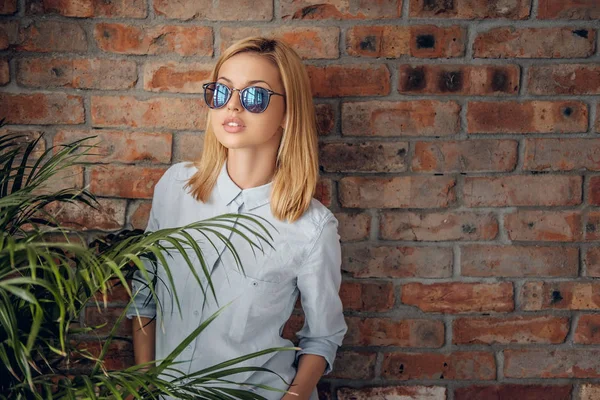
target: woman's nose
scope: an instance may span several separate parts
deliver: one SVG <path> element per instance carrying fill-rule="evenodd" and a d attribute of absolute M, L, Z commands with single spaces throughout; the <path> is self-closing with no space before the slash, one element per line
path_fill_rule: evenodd
<path fill-rule="evenodd" d="M 227 106 L 228 110 L 234 110 L 240 112 L 243 108 L 240 102 L 240 95 L 238 90 L 234 90 L 229 101 Z"/>

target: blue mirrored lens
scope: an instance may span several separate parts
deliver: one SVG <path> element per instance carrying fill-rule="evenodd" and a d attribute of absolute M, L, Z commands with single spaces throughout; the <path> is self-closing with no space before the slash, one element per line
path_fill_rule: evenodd
<path fill-rule="evenodd" d="M 269 94 L 266 89 L 258 87 L 250 87 L 242 90 L 242 103 L 245 108 L 250 112 L 257 113 L 263 112 L 267 108 L 269 99 Z"/>
<path fill-rule="evenodd" d="M 230 92 L 229 88 L 226 86 L 218 83 L 214 85 L 214 92 L 212 101 L 213 107 L 218 108 L 223 107 L 227 102 L 229 100 Z"/>

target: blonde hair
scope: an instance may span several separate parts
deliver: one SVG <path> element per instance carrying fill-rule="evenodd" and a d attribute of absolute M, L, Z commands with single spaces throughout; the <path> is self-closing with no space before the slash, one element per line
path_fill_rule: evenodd
<path fill-rule="evenodd" d="M 285 92 L 286 116 L 287 124 L 282 137 L 278 152 L 271 195 L 271 212 L 279 220 L 292 222 L 300 218 L 309 207 L 316 188 L 318 177 L 317 133 L 315 114 L 308 75 L 300 58 L 289 46 L 279 40 L 260 37 L 250 37 L 237 42 L 224 51 L 217 61 L 211 74 L 211 81 L 217 81 L 219 71 L 224 62 L 239 53 L 252 52 L 264 57 L 278 67 Z M 227 158 L 227 149 L 217 140 L 212 128 L 209 114 L 206 127 L 203 151 L 200 159 L 194 162 L 198 170 L 190 179 L 186 186 L 191 187 L 191 194 L 199 201 L 206 202 L 216 183 L 220 172 Z"/>

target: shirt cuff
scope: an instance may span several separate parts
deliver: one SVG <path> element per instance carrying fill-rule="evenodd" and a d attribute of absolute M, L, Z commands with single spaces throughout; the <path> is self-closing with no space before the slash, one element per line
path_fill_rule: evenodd
<path fill-rule="evenodd" d="M 322 356 L 326 361 L 327 365 L 323 375 L 327 375 L 332 371 L 335 358 L 338 347 L 338 345 L 324 338 L 301 338 L 299 344 L 300 350 L 296 352 L 295 365 L 298 365 L 299 357 L 304 354 L 310 354 Z"/>

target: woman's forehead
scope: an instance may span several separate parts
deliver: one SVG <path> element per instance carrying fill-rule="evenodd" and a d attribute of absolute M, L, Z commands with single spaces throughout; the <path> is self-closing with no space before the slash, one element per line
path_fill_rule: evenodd
<path fill-rule="evenodd" d="M 218 73 L 217 78 L 225 78 L 233 84 L 237 86 L 243 86 L 253 82 L 262 81 L 266 82 L 270 87 L 280 87 L 281 78 L 278 68 L 270 61 L 265 57 L 257 54 L 249 53 L 242 53 L 234 56 L 225 61 L 221 66 Z"/>

